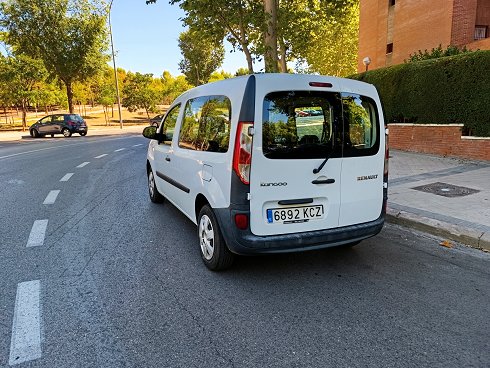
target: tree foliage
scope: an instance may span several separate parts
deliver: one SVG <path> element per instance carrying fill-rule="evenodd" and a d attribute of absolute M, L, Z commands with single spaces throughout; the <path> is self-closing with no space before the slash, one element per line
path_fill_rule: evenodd
<path fill-rule="evenodd" d="M 22 111 L 22 125 L 24 130 L 26 127 L 26 115 L 29 102 L 35 100 L 35 87 L 43 83 L 47 76 L 47 72 L 40 60 L 31 58 L 25 55 L 21 54 L 16 56 L 12 55 L 6 57 L 2 57 L 0 61 L 0 80 L 2 81 L 3 87 L 8 94 L 8 98 L 9 102 L 21 107 Z"/>
<path fill-rule="evenodd" d="M 350 75 L 356 72 L 358 43 L 359 19 L 359 1 L 343 0 L 336 2 L 320 2 L 320 6 L 315 10 L 312 21 L 302 21 L 303 16 L 295 20 L 301 24 L 296 28 L 302 32 L 289 31 L 291 46 L 291 53 L 298 62 L 295 70 L 305 72 L 314 72 L 325 75 L 344 76 Z M 304 37 L 305 33 L 309 37 Z"/>
<path fill-rule="evenodd" d="M 1 16 L 0 25 L 6 33 L 5 39 L 16 51 L 42 60 L 47 70 L 65 84 L 70 112 L 73 112 L 73 93 L 72 86 L 75 81 L 82 81 L 98 72 L 107 59 L 104 53 L 107 45 L 107 34 L 105 22 L 106 8 L 104 4 L 97 0 L 13 0 L 0 3 Z"/>
<path fill-rule="evenodd" d="M 155 86 L 154 78 L 152 74 L 142 74 L 138 72 L 134 73 L 128 72 L 125 80 L 122 92 L 123 96 L 123 106 L 127 107 L 129 111 L 135 111 L 139 108 L 145 109 L 145 110 L 149 119 L 149 112 L 155 110 L 155 106 L 158 102 L 159 98 L 158 90 Z"/>
<path fill-rule="evenodd" d="M 179 68 L 185 75 L 190 83 L 197 86 L 208 82 L 212 73 L 222 64 L 224 57 L 224 48 L 221 40 L 215 41 L 200 34 L 196 30 L 192 28 L 180 34 L 179 39 L 179 46 L 184 59 L 179 62 Z"/>
<path fill-rule="evenodd" d="M 295 60 L 299 61 L 298 71 L 319 72 L 323 74 L 346 75 L 355 71 L 356 66 L 359 13 L 359 0 L 171 0 L 170 4 L 177 4 L 185 13 L 183 20 L 184 24 L 199 30 L 201 34 L 220 40 L 224 38 L 230 42 L 235 50 L 244 52 L 249 73 L 254 73 L 253 66 L 255 61 L 265 60 L 265 72 L 288 72 L 287 62 Z M 157 0 L 150 0 L 146 3 L 153 3 Z"/>

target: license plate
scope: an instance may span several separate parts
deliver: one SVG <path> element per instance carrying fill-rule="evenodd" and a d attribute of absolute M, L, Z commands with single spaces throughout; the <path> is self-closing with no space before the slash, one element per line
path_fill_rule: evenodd
<path fill-rule="evenodd" d="M 313 206 L 293 207 L 285 208 L 281 208 L 267 209 L 267 219 L 268 223 L 293 223 L 306 222 L 312 219 L 316 219 L 323 218 L 324 214 L 324 210 L 323 205 L 315 205 Z"/>

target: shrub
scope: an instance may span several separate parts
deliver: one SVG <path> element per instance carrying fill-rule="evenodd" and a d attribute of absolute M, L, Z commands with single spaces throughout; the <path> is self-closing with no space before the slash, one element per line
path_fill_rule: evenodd
<path fill-rule="evenodd" d="M 349 77 L 375 85 L 383 102 L 386 123 L 394 123 L 447 124 L 452 123 L 464 124 L 465 131 L 473 135 L 490 137 L 490 51 L 477 51 L 458 55 L 402 64 L 366 72 Z"/>

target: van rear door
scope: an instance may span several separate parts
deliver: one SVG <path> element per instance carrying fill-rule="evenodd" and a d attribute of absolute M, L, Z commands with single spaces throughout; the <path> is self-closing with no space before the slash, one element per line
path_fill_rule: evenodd
<path fill-rule="evenodd" d="M 340 146 L 342 113 L 341 98 L 340 92 L 333 92 L 331 88 L 311 88 L 307 78 L 301 79 L 297 78 L 286 83 L 290 90 L 277 91 L 278 84 L 273 83 L 274 93 L 258 81 L 256 88 L 256 109 L 250 175 L 250 225 L 252 233 L 256 235 L 267 235 L 303 232 L 337 227 L 339 223 L 341 184 L 342 151 Z M 317 171 L 324 162 L 322 169 Z"/>
<path fill-rule="evenodd" d="M 344 140 L 342 172 L 341 207 L 339 221 L 339 226 L 345 226 L 367 222 L 375 220 L 380 216 L 383 204 L 383 181 L 385 146 L 384 124 L 381 124 L 382 116 L 379 99 L 373 86 L 363 85 L 361 90 L 357 88 L 350 88 L 353 92 L 342 92 L 342 97 Z M 342 85 L 349 90 L 349 80 Z"/>

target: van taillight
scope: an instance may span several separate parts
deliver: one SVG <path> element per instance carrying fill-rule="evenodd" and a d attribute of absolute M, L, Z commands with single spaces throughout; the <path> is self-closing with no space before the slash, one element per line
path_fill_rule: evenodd
<path fill-rule="evenodd" d="M 389 130 L 386 126 L 385 128 L 385 150 L 384 169 L 384 181 L 386 182 L 388 181 L 389 161 L 389 138 L 388 140 L 389 134 Z"/>
<path fill-rule="evenodd" d="M 238 124 L 235 142 L 233 161 L 233 169 L 243 183 L 248 185 L 250 181 L 250 168 L 252 153 L 252 137 L 249 133 L 249 128 L 253 126 L 253 122 L 239 122 Z"/>

